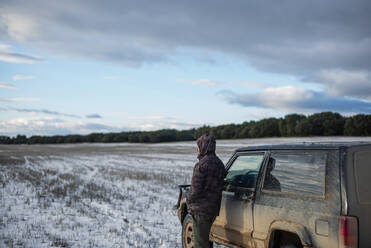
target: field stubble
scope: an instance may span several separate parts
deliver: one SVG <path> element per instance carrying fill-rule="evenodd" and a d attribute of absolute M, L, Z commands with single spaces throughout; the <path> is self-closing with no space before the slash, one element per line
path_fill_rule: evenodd
<path fill-rule="evenodd" d="M 193 167 L 196 160 L 194 141 L 166 144 L 112 144 L 46 145 L 0 145 L 0 247 L 175 247 L 181 247 L 180 240 L 181 227 L 175 212 L 172 207 L 176 202 L 178 193 L 177 184 L 190 183 Z M 225 163 L 235 148 L 246 145 L 285 143 L 299 141 L 295 139 L 261 139 L 252 140 L 218 141 L 218 154 Z"/>
<path fill-rule="evenodd" d="M 0 156 L 0 247 L 163 247 L 180 247 L 180 226 L 172 206 L 176 203 L 177 191 L 176 185 L 190 181 L 192 168 L 196 157 L 191 153 L 176 153 L 168 147 L 144 146 L 95 146 L 87 145 L 43 146 L 2 146 Z"/>

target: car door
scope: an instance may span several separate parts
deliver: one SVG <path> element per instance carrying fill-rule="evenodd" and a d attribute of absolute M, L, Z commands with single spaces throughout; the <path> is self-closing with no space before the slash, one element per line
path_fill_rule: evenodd
<path fill-rule="evenodd" d="M 251 234 L 253 230 L 253 215 L 252 217 L 253 199 L 258 178 L 265 156 L 265 152 L 249 152 L 247 153 L 237 153 L 227 166 L 227 175 L 225 179 L 225 186 L 222 195 L 221 207 L 219 215 L 212 226 L 211 233 L 215 240 L 220 239 L 228 243 L 244 246 L 249 246 L 251 242 Z"/>

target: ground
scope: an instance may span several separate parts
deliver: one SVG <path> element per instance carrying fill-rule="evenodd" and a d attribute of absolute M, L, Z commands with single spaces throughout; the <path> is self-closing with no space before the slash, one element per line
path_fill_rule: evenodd
<path fill-rule="evenodd" d="M 58 145 L 0 145 L 0 247 L 172 247 L 181 247 L 180 239 L 181 227 L 176 212 L 171 208 L 177 201 L 178 191 L 177 184 L 190 183 L 193 167 L 196 161 L 195 142 L 179 142 L 177 143 L 151 144 L 92 144 Z M 217 153 L 225 163 L 236 148 L 249 145 L 266 144 L 322 140 L 334 140 L 334 138 L 325 138 L 299 139 L 290 139 L 226 140 L 217 141 Z M 336 138 L 344 140 L 353 138 Z"/>

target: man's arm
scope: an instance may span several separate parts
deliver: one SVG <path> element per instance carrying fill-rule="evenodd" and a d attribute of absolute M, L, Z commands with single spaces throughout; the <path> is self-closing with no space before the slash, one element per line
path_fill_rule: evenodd
<path fill-rule="evenodd" d="M 206 172 L 202 165 L 198 163 L 195 167 L 193 172 L 191 188 L 187 195 L 187 202 L 190 203 L 194 202 L 194 200 L 198 199 L 202 194 L 205 182 L 206 176 Z"/>

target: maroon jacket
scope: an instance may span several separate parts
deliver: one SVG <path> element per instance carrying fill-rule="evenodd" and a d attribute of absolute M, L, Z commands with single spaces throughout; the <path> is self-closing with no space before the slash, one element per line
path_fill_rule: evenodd
<path fill-rule="evenodd" d="M 225 168 L 223 163 L 215 154 L 216 143 L 214 137 L 210 135 L 203 135 L 197 140 L 197 144 L 200 150 L 200 154 L 198 157 L 199 161 L 194 167 L 191 187 L 187 195 L 187 206 L 191 213 L 214 216 L 218 216 L 219 214 L 223 185 L 224 185 L 224 178 L 226 174 Z"/>

